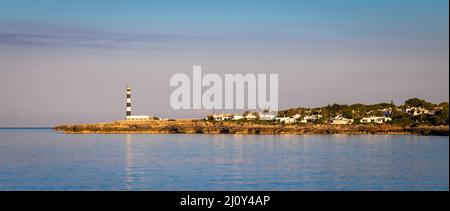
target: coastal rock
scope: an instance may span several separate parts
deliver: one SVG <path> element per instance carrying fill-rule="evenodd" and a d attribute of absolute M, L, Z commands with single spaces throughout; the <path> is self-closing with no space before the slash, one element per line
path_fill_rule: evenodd
<path fill-rule="evenodd" d="M 202 120 L 182 120 L 168 121 L 152 120 L 150 121 L 135 122 L 121 121 L 106 123 L 68 125 L 55 126 L 55 130 L 70 134 L 97 133 L 109 134 L 120 133 L 137 133 L 160 134 L 177 134 L 181 133 L 188 134 L 295 134 L 299 135 L 304 134 L 404 134 L 427 135 L 449 135 L 449 126 L 429 126 L 403 127 L 389 124 L 373 125 L 340 125 L 318 124 L 302 124 L 284 125 L 274 123 L 270 124 L 250 122 L 236 122 L 232 121 L 224 122 L 218 122 Z"/>

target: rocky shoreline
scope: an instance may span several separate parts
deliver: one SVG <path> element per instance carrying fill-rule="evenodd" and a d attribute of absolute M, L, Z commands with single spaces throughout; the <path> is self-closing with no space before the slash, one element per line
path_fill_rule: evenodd
<path fill-rule="evenodd" d="M 53 128 L 57 131 L 61 131 L 67 134 L 262 134 L 282 135 L 287 134 L 297 135 L 310 134 L 390 134 L 434 135 L 449 136 L 449 126 L 418 126 L 414 127 L 406 126 L 405 127 L 387 124 L 375 125 L 341 125 L 319 124 L 294 124 L 290 125 L 276 124 L 264 124 L 250 121 L 242 122 L 219 122 L 200 120 L 182 120 L 164 121 L 152 120 L 154 121 L 136 122 L 118 121 L 107 123 L 84 124 L 70 125 L 63 125 Z"/>

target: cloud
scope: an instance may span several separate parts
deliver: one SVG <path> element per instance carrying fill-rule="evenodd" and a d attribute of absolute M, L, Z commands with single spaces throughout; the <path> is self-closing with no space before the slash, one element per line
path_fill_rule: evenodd
<path fill-rule="evenodd" d="M 266 42 L 273 39 L 272 36 L 257 34 L 188 34 L 181 32 L 174 34 L 155 33 L 147 34 L 137 34 L 113 33 L 87 27 L 38 23 L 26 22 L 0 22 L 0 45 L 9 46 L 38 47 L 67 47 L 111 49 L 144 49 L 173 50 L 185 45 L 198 46 L 197 44 L 216 45 L 223 45 L 223 43 L 229 43 L 242 42 L 244 43 L 258 41 Z"/>
<path fill-rule="evenodd" d="M 176 37 L 172 35 L 162 34 L 122 34 L 105 32 L 82 27 L 73 27 L 62 25 L 58 25 L 35 23 L 14 23 L 8 22 L 10 23 L 0 23 L 0 45 L 13 46 L 38 47 L 70 47 L 93 48 L 106 48 L 137 49 L 160 48 L 168 48 L 168 46 Z"/>
<path fill-rule="evenodd" d="M 99 48 L 115 48 L 138 49 L 142 49 L 156 47 L 162 47 L 166 44 L 170 43 L 169 37 L 148 35 L 143 36 L 121 35 L 100 35 L 86 34 L 82 35 L 78 34 L 56 34 L 52 35 L 46 34 L 11 33 L 0 33 L 0 45 L 37 47 L 76 47 Z"/>

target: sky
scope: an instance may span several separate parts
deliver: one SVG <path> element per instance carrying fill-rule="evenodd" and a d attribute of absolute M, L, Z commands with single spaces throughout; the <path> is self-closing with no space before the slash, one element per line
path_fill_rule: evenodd
<path fill-rule="evenodd" d="M 169 83 L 171 76 L 177 73 L 192 75 L 192 65 L 201 65 L 204 74 L 211 73 L 222 75 L 229 73 L 279 73 L 279 108 L 323 106 L 334 103 L 338 104 L 393 102 L 400 104 L 412 97 L 419 97 L 435 103 L 449 101 L 449 0 L 443 0 L 282 0 L 278 1 L 260 0 L 219 0 L 215 1 L 199 0 L 130 1 L 120 0 L 0 0 L 0 127 L 54 126 L 59 124 L 101 122 L 123 119 L 125 114 L 125 91 L 127 84 L 133 88 L 133 113 L 172 118 L 202 117 L 212 111 L 204 110 L 188 110 L 176 111 L 171 108 L 169 98 L 174 89 Z"/>

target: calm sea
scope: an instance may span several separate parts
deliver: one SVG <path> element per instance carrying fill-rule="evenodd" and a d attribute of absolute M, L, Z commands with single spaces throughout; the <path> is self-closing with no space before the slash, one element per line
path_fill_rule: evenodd
<path fill-rule="evenodd" d="M 47 129 L 0 129 L 0 190 L 449 190 L 449 137 L 422 136 L 334 135 L 282 136 L 256 135 L 114 135 L 67 135 Z"/>

